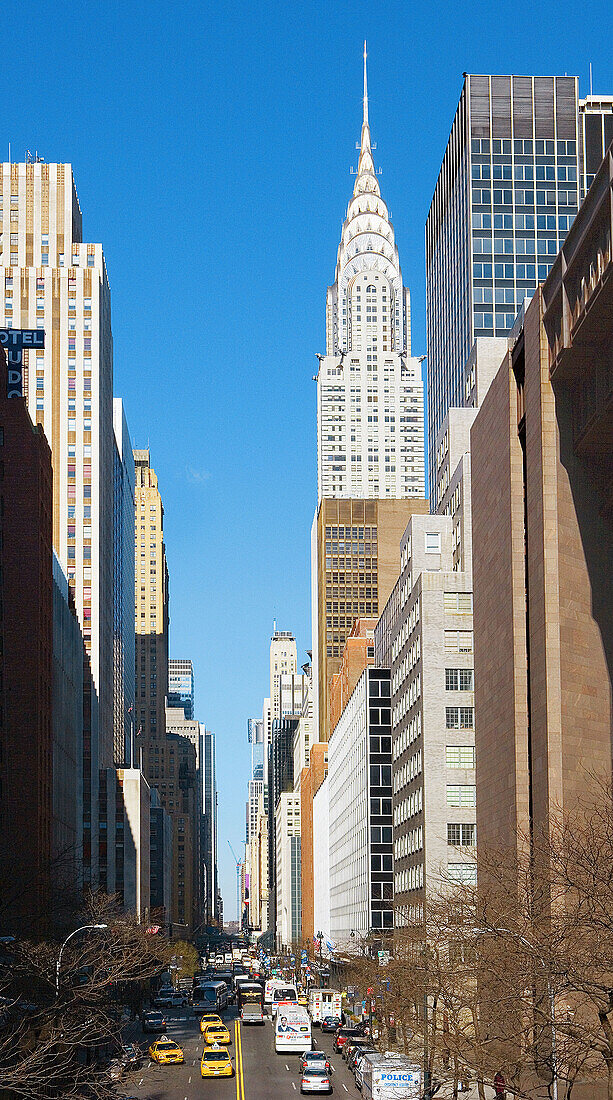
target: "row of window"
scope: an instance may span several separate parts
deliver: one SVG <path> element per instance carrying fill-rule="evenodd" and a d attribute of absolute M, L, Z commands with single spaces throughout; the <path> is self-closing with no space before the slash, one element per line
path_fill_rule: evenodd
<path fill-rule="evenodd" d="M 499 155 L 504 154 L 548 156 L 555 156 L 556 152 L 558 156 L 576 156 L 576 140 L 570 140 L 534 139 L 488 138 L 472 138 L 471 143 L 471 153 L 476 154 L 488 154 Z"/>
<path fill-rule="evenodd" d="M 576 207 L 577 203 L 577 192 L 575 187 L 563 190 L 538 190 L 518 188 L 513 189 L 485 188 L 474 187 L 473 192 L 473 203 L 477 206 L 506 206 L 511 207 L 514 201 L 516 206 L 522 206 L 534 208 L 536 202 L 537 207 L 555 206 Z"/>
<path fill-rule="evenodd" d="M 520 164 L 502 163 L 490 165 L 489 163 L 473 163 L 471 167 L 471 176 L 473 180 L 504 180 L 556 182 L 577 182 L 577 167 L 568 165 L 540 164 L 535 165 L 530 164 Z"/>
<path fill-rule="evenodd" d="M 405 892 L 409 890 L 419 889 L 423 887 L 423 882 L 424 872 L 423 863 L 395 873 L 395 887 L 397 892 Z"/>
<path fill-rule="evenodd" d="M 536 215 L 523 213 L 519 214 L 505 213 L 496 213 L 482 212 L 473 214 L 472 219 L 473 229 L 486 229 L 529 230 L 551 230 L 566 233 L 570 228 L 574 220 L 574 215 L 566 214 L 540 214 Z"/>

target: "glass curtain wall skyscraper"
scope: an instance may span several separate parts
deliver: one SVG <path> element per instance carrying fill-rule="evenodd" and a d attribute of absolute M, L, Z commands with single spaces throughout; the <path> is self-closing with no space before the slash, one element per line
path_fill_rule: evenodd
<path fill-rule="evenodd" d="M 171 659 L 169 660 L 168 679 L 168 704 L 171 708 L 178 707 L 182 708 L 186 719 L 194 720 L 194 678 L 192 661 L 188 659 Z"/>
<path fill-rule="evenodd" d="M 427 318 L 429 474 L 431 509 L 437 510 L 434 443 L 448 408 L 466 406 L 471 383 L 464 370 L 473 343 L 476 337 L 506 336 L 510 331 L 519 307 L 548 274 L 576 214 L 585 184 L 584 153 L 585 116 L 589 114 L 590 141 L 603 140 L 612 106 L 610 98 L 579 100 L 577 77 L 551 77 L 466 75 L 428 216 L 426 228 L 426 304 Z"/>

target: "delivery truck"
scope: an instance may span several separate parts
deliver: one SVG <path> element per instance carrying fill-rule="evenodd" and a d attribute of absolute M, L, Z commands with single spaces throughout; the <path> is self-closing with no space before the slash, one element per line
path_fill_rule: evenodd
<path fill-rule="evenodd" d="M 310 990 L 308 1007 L 313 1025 L 320 1025 L 322 1020 L 328 1016 L 337 1017 L 340 1021 L 342 1018 L 342 996 L 339 991 L 319 988 Z"/>

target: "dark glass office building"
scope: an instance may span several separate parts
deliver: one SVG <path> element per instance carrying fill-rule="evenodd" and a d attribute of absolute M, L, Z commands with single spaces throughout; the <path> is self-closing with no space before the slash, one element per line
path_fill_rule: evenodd
<path fill-rule="evenodd" d="M 519 307 L 547 276 L 577 212 L 582 197 L 613 133 L 613 98 L 592 97 L 580 102 L 577 77 L 465 75 L 464 83 L 426 224 L 426 302 L 427 318 L 429 478 L 431 509 L 436 511 L 435 440 L 448 408 L 468 405 L 465 367 L 475 337 L 505 336 L 511 330 Z"/>

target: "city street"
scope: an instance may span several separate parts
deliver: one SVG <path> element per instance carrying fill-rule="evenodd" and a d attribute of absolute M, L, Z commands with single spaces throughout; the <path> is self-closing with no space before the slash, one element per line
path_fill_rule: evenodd
<path fill-rule="evenodd" d="M 187 1010 L 168 1015 L 167 1035 L 183 1047 L 186 1062 L 181 1066 L 157 1066 L 146 1057 L 143 1068 L 122 1085 L 121 1095 L 137 1097 L 141 1100 L 191 1100 L 196 1097 L 208 1097 L 212 1100 L 226 1098 L 236 1100 L 279 1100 L 298 1096 L 301 1092 L 297 1056 L 275 1053 L 271 1022 L 268 1016 L 264 1026 L 241 1026 L 233 1010 L 222 1014 L 232 1036 L 230 1051 L 236 1073 L 233 1078 L 215 1079 L 202 1079 L 200 1073 L 200 1059 L 203 1047 L 197 1021 Z M 335 1071 L 333 1075 L 334 1094 L 338 1097 L 359 1096 L 352 1076 L 340 1055 L 332 1054 L 332 1035 L 322 1035 L 319 1029 L 313 1029 L 314 1046 L 327 1052 Z M 151 1040 L 140 1032 L 135 1038 L 146 1051 Z"/>

